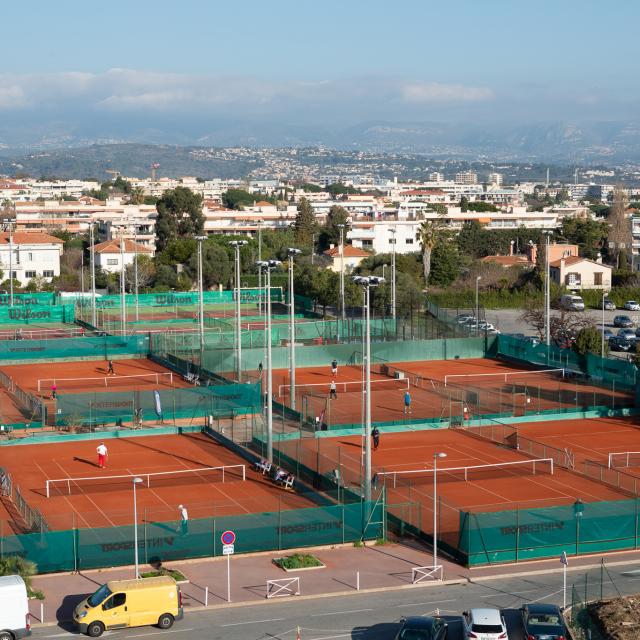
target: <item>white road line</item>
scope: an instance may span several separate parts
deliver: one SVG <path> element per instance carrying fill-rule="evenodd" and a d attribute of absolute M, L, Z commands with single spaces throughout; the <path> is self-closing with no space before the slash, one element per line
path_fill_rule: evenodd
<path fill-rule="evenodd" d="M 242 625 L 251 624 L 255 624 L 267 622 L 281 621 L 286 619 L 284 618 L 278 618 L 274 619 L 269 619 L 252 621 L 248 621 L 236 623 L 232 623 L 219 626 L 223 627 L 238 626 Z"/>
<path fill-rule="evenodd" d="M 170 631 L 163 630 L 161 631 L 152 632 L 141 634 L 131 635 L 127 635 L 128 638 L 145 637 L 145 636 L 158 635 L 160 634 L 165 635 L 169 633 L 178 633 L 191 631 L 194 630 L 190 628 L 186 629 L 179 628 L 181 629 L 177 629 Z"/>
<path fill-rule="evenodd" d="M 447 600 L 434 601 L 419 603 L 404 604 L 394 605 L 397 607 L 402 607 L 421 606 L 425 606 L 433 604 L 445 603 L 458 601 L 458 599 L 445 599 Z"/>
<path fill-rule="evenodd" d="M 373 611 L 372 607 L 366 609 L 352 610 L 346 611 L 342 611 L 332 612 L 317 614 L 313 614 L 309 617 L 320 617 L 325 616 L 345 614 L 356 613 L 360 612 Z"/>

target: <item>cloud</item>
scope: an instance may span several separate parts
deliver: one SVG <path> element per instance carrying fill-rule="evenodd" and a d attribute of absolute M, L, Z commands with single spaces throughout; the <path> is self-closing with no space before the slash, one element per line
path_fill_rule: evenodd
<path fill-rule="evenodd" d="M 490 100 L 493 96 L 492 90 L 484 87 L 472 87 L 415 81 L 386 77 L 360 77 L 332 80 L 273 81 L 247 76 L 188 75 L 115 68 L 102 73 L 69 72 L 49 74 L 0 74 L 0 109 L 6 110 L 18 107 L 36 107 L 64 106 L 70 103 L 88 109 L 117 112 L 139 112 L 204 111 L 208 109 L 226 109 L 233 113 L 235 107 L 251 111 L 288 109 L 296 105 L 332 105 L 337 108 L 341 105 L 367 105 L 372 103 L 396 105 L 401 104 L 411 105 L 467 103 Z"/>

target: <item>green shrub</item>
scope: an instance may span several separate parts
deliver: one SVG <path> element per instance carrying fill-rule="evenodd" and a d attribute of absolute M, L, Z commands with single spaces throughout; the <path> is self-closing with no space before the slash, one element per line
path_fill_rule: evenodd
<path fill-rule="evenodd" d="M 298 569 L 323 566 L 322 562 L 314 556 L 310 554 L 293 554 L 293 555 L 280 558 L 274 560 L 274 563 L 281 568 L 286 569 Z"/>
<path fill-rule="evenodd" d="M 173 578 L 176 582 L 181 581 L 185 581 L 187 580 L 186 576 L 179 571 L 174 569 L 166 569 L 162 568 L 160 569 L 139 574 L 143 578 L 159 577 L 164 576 L 169 576 Z"/>
<path fill-rule="evenodd" d="M 19 556 L 8 556 L 0 559 L 0 575 L 4 576 L 9 575 L 20 575 L 23 579 L 27 588 L 28 596 L 42 600 L 44 599 L 44 594 L 39 591 L 34 591 L 32 587 L 32 578 L 37 572 L 37 565 L 33 562 L 25 559 Z"/>

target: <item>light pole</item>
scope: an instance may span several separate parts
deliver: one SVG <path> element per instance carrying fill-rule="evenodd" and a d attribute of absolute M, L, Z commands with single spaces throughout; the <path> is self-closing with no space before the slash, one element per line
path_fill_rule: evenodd
<path fill-rule="evenodd" d="M 122 336 L 126 336 L 126 306 L 125 283 L 125 275 L 124 252 L 124 231 L 121 231 L 120 238 L 120 252 L 121 272 L 120 276 L 121 300 L 121 330 Z"/>
<path fill-rule="evenodd" d="M 390 230 L 391 234 L 392 232 L 393 240 L 392 258 L 391 271 L 392 286 L 391 289 L 391 305 L 392 317 L 395 321 L 396 315 L 396 235 L 397 231 L 396 227 L 392 227 Z"/>
<path fill-rule="evenodd" d="M 246 245 L 247 241 L 240 240 L 236 241 L 230 241 L 229 244 L 235 248 L 235 260 L 236 274 L 235 278 L 236 284 L 236 290 L 235 294 L 236 298 L 236 375 L 238 383 L 241 383 L 242 369 L 242 356 L 241 333 L 241 313 L 240 290 L 240 248 Z"/>
<path fill-rule="evenodd" d="M 546 239 L 545 264 L 545 342 L 548 348 L 550 345 L 550 263 L 549 259 L 550 245 L 550 239 L 551 231 L 545 231 Z M 547 358 L 548 356 L 548 349 L 547 351 Z"/>
<path fill-rule="evenodd" d="M 139 296 L 138 273 L 138 267 L 137 244 L 137 232 L 134 221 L 134 282 L 135 300 L 135 304 L 136 322 L 140 321 L 139 320 Z"/>
<path fill-rule="evenodd" d="M 261 316 L 262 314 L 262 297 L 263 293 L 262 288 L 262 272 L 259 268 L 258 273 L 258 315 Z M 262 238 L 261 227 L 263 220 L 261 219 L 257 221 L 258 229 L 258 262 L 262 261 Z"/>
<path fill-rule="evenodd" d="M 364 287 L 365 293 L 365 358 L 365 420 L 364 431 L 365 453 L 365 462 L 364 495 L 365 501 L 371 501 L 371 366 L 370 309 L 370 289 L 384 283 L 384 278 L 375 276 L 357 276 L 352 279 L 357 284 Z"/>
<path fill-rule="evenodd" d="M 10 292 L 10 307 L 14 307 L 14 294 L 13 271 L 13 237 L 11 229 L 11 224 L 9 224 L 9 270 Z"/>
<path fill-rule="evenodd" d="M 202 243 L 208 237 L 204 236 L 197 236 L 196 239 L 198 242 L 198 307 L 199 329 L 200 355 L 200 371 L 202 371 L 203 365 L 204 349 L 205 345 L 204 336 L 204 316 L 203 293 L 203 272 L 202 249 Z"/>
<path fill-rule="evenodd" d="M 605 299 L 608 292 L 603 291 L 602 296 L 602 315 L 601 338 L 601 358 L 604 359 L 605 355 Z M 602 363 L 602 367 L 604 367 L 604 363 Z"/>
<path fill-rule="evenodd" d="M 447 454 L 443 452 L 435 452 L 433 457 L 434 461 L 433 478 L 434 476 L 433 493 L 433 569 L 437 569 L 437 494 L 437 460 L 442 459 L 447 457 Z"/>
<path fill-rule="evenodd" d="M 344 332 L 345 316 L 345 293 L 344 270 L 344 232 L 345 224 L 339 224 L 337 225 L 340 229 L 340 285 L 341 317 L 343 326 L 342 329 Z"/>
<path fill-rule="evenodd" d="M 480 321 L 479 316 L 479 283 L 482 277 L 477 275 L 476 280 L 475 303 L 476 330 L 477 334 L 479 331 L 479 325 Z"/>
<path fill-rule="evenodd" d="M 266 340 L 267 346 L 266 350 L 267 354 L 267 378 L 266 401 L 267 433 L 267 461 L 273 462 L 273 387 L 272 364 L 271 331 L 271 298 L 270 294 L 271 282 L 271 271 L 280 266 L 281 262 L 277 260 L 259 261 L 258 266 L 266 274 L 266 285 L 268 293 L 267 300 L 267 331 Z"/>
<path fill-rule="evenodd" d="M 137 508 L 136 485 L 143 482 L 142 478 L 138 477 L 134 477 L 132 482 L 133 486 L 133 499 L 134 521 L 134 553 L 135 575 L 135 579 L 138 579 L 139 575 L 139 566 L 138 543 L 138 527 Z"/>
<path fill-rule="evenodd" d="M 95 271 L 95 262 L 94 239 L 94 224 L 92 220 L 90 224 L 90 255 L 91 277 L 92 313 L 92 324 L 95 329 L 96 327 L 96 294 Z"/>
<path fill-rule="evenodd" d="M 293 268 L 295 256 L 301 254 L 301 250 L 294 248 L 288 248 L 289 264 L 289 282 L 290 314 L 290 407 L 295 410 L 296 409 L 295 378 L 296 373 L 295 354 L 295 326 L 294 311 L 295 307 L 294 302 L 294 279 Z"/>

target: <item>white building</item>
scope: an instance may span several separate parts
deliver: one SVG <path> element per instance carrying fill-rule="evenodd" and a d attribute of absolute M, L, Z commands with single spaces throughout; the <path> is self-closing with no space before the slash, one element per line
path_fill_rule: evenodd
<path fill-rule="evenodd" d="M 598 289 L 608 291 L 611 289 L 611 285 L 612 267 L 584 258 L 577 256 L 571 256 L 554 261 L 549 264 L 551 280 L 572 290 L 591 289 Z"/>
<path fill-rule="evenodd" d="M 42 232 L 31 233 L 18 231 L 10 234 L 6 232 L 0 233 L 0 267 L 4 273 L 4 278 L 8 278 L 11 270 L 13 278 L 26 285 L 32 278 L 41 277 L 50 282 L 52 278 L 60 275 L 60 257 L 63 252 L 63 240 Z"/>
<path fill-rule="evenodd" d="M 114 273 L 120 273 L 123 267 L 133 264 L 135 255 L 144 255 L 153 256 L 153 251 L 147 247 L 140 244 L 137 244 L 130 240 L 124 239 L 124 243 L 121 250 L 120 239 L 114 239 L 95 245 L 95 265 L 107 272 Z"/>
<path fill-rule="evenodd" d="M 455 182 L 459 184 L 473 185 L 477 184 L 478 180 L 477 174 L 472 171 L 462 171 L 464 172 L 459 172 L 455 174 Z"/>
<path fill-rule="evenodd" d="M 500 187 L 503 185 L 503 175 L 500 173 L 491 173 L 488 175 L 487 182 L 488 184 L 493 186 Z"/>
<path fill-rule="evenodd" d="M 429 174 L 429 181 L 432 182 L 444 182 L 445 180 L 444 174 L 440 172 L 433 172 Z"/>

